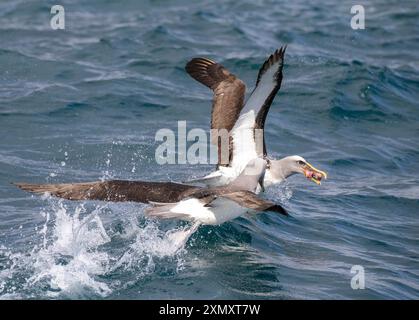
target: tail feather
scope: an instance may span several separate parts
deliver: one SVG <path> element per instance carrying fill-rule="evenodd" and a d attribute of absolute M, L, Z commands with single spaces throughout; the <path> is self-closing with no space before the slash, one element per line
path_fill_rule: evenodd
<path fill-rule="evenodd" d="M 177 219 L 188 220 L 189 215 L 184 213 L 175 212 L 171 211 L 178 203 L 165 204 L 157 203 L 153 203 L 153 206 L 145 209 L 145 214 L 150 217 L 153 217 L 161 219 Z"/>

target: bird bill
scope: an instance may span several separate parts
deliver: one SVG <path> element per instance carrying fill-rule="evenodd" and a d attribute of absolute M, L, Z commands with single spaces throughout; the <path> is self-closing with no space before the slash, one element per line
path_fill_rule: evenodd
<path fill-rule="evenodd" d="M 304 174 L 306 178 L 314 182 L 318 185 L 320 185 L 323 178 L 327 180 L 327 176 L 326 172 L 320 170 L 308 163 L 306 163 L 303 167 Z"/>

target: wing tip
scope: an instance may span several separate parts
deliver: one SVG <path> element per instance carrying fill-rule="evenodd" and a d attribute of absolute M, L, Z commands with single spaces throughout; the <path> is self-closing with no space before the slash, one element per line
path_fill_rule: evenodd
<path fill-rule="evenodd" d="M 36 194 L 43 194 L 47 193 L 61 197 L 65 197 L 66 196 L 60 194 L 61 189 L 60 191 L 59 189 L 56 185 L 50 184 L 36 184 L 21 182 L 13 182 L 12 184 L 24 191 Z"/>
<path fill-rule="evenodd" d="M 185 69 L 189 74 L 194 73 L 200 71 L 200 72 L 207 71 L 209 67 L 216 64 L 216 62 L 208 58 L 202 57 L 196 57 L 187 62 L 186 66 L 185 64 Z"/>
<path fill-rule="evenodd" d="M 211 70 L 209 70 L 218 64 L 214 61 L 204 57 L 198 57 L 192 59 L 186 64 L 185 69 L 188 74 L 193 78 L 211 89 L 214 89 L 218 83 L 210 76 Z"/>
<path fill-rule="evenodd" d="M 283 61 L 286 49 L 287 49 L 287 44 L 286 43 L 285 45 L 278 48 L 266 59 L 259 71 L 256 83 L 256 87 L 260 81 L 262 77 L 270 67 L 279 61 L 283 60 L 282 61 L 279 65 L 278 70 L 279 71 L 275 73 L 277 78 L 276 80 L 278 81 L 282 74 Z"/>
<path fill-rule="evenodd" d="M 208 87 L 214 91 L 221 83 L 227 82 L 230 84 L 234 84 L 240 87 L 245 88 L 244 82 L 239 79 L 233 74 L 228 71 L 224 66 L 210 59 L 202 57 L 197 57 L 199 58 L 194 58 L 187 63 L 185 67 L 186 72 L 194 79 Z"/>
<path fill-rule="evenodd" d="M 11 182 L 11 184 L 21 189 L 21 190 L 33 192 L 38 192 L 40 191 L 36 191 L 42 186 L 38 184 L 34 184 L 22 182 Z"/>

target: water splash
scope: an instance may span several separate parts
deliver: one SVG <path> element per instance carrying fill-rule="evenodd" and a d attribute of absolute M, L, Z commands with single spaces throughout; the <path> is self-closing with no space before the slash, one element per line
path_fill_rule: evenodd
<path fill-rule="evenodd" d="M 75 208 L 74 214 L 70 214 L 68 207 L 61 200 L 53 205 L 54 224 L 49 232 L 48 227 L 51 213 L 46 212 L 46 222 L 41 232 L 44 236 L 41 249 L 33 251 L 33 275 L 27 279 L 27 286 L 33 286 L 39 284 L 46 284 L 49 288 L 47 295 L 54 297 L 60 294 L 71 296 L 83 295 L 85 290 L 89 290 L 101 296 L 105 296 L 111 292 L 108 286 L 104 283 L 95 279 L 95 276 L 105 273 L 108 267 L 109 257 L 107 253 L 100 250 L 100 246 L 110 241 L 110 237 L 106 233 L 99 215 L 103 207 L 98 206 L 90 213 L 83 217 L 86 212 L 84 205 L 80 205 Z"/>
<path fill-rule="evenodd" d="M 184 268 L 184 256 L 186 252 L 185 246 L 187 241 L 190 237 L 197 229 L 199 224 L 193 225 L 192 227 L 184 226 L 173 228 L 167 231 L 161 230 L 157 221 L 150 220 L 145 227 L 137 229 L 135 239 L 129 247 L 113 266 L 112 269 L 113 272 L 119 269 L 126 271 L 135 271 L 137 279 L 154 272 L 156 268 L 156 263 L 161 262 L 165 259 L 174 262 L 176 273 Z"/>
<path fill-rule="evenodd" d="M 91 296 L 105 297 L 118 290 L 129 286 L 133 281 L 126 282 L 126 274 L 135 274 L 135 279 L 139 280 L 158 271 L 162 266 L 171 272 L 178 272 L 184 268 L 185 242 L 197 228 L 182 225 L 164 232 L 157 221 L 147 220 L 138 211 L 138 206 L 115 205 L 115 215 L 120 218 L 118 211 L 122 210 L 125 224 L 129 220 L 129 226 L 122 233 L 114 234 L 104 222 L 107 211 L 112 211 L 111 205 L 98 205 L 93 208 L 86 208 L 85 204 L 75 204 L 46 197 L 49 205 L 40 213 L 45 220 L 42 226 L 36 228 L 40 241 L 28 254 L 16 253 L 4 246 L 0 247 L 0 266 L 5 265 L 0 271 L 0 298 L 7 299 L 23 292 L 26 298 L 81 298 Z M 121 249 L 115 252 L 113 243 L 121 241 Z M 138 219 L 143 220 L 139 225 Z"/>
<path fill-rule="evenodd" d="M 290 186 L 287 180 L 286 180 L 282 183 L 274 187 L 266 189 L 265 194 L 266 197 L 273 200 L 283 204 L 287 205 L 289 204 L 289 200 L 292 198 L 293 194 L 292 188 Z"/>

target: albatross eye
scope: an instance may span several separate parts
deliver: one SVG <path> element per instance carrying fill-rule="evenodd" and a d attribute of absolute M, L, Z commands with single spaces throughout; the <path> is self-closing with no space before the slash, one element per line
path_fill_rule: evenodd
<path fill-rule="evenodd" d="M 300 160 L 299 160 L 296 162 L 300 165 L 305 165 L 305 162 Z"/>

